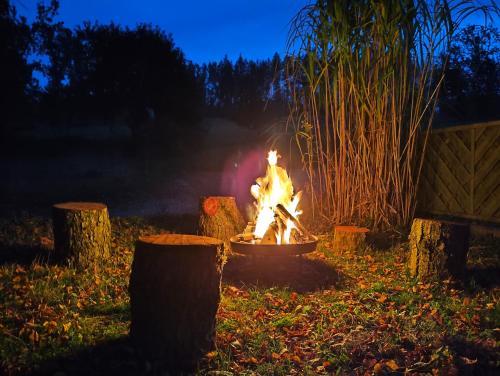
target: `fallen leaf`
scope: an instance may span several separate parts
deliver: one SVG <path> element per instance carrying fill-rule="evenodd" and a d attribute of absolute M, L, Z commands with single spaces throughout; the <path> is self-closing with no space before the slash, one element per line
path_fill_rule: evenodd
<path fill-rule="evenodd" d="M 246 364 L 257 364 L 258 362 L 256 358 L 254 357 L 247 357 L 249 358 L 244 358 L 239 362 Z"/>
<path fill-rule="evenodd" d="M 211 351 L 207 353 L 206 356 L 208 359 L 212 359 L 215 358 L 218 354 L 218 352 L 216 351 Z"/>
<path fill-rule="evenodd" d="M 477 359 L 470 359 L 466 357 L 460 356 L 462 357 L 460 357 L 463 362 L 467 365 L 471 365 L 477 363 Z"/>
<path fill-rule="evenodd" d="M 398 364 L 393 360 L 390 360 L 388 361 L 384 364 L 390 368 L 390 369 L 394 371 L 400 368 Z"/>
<path fill-rule="evenodd" d="M 29 338 L 32 343 L 37 343 L 39 340 L 39 334 L 36 332 L 38 331 L 32 330 L 29 335 Z"/>
<path fill-rule="evenodd" d="M 388 296 L 384 294 L 381 294 L 377 300 L 379 302 L 384 303 L 388 298 Z"/>

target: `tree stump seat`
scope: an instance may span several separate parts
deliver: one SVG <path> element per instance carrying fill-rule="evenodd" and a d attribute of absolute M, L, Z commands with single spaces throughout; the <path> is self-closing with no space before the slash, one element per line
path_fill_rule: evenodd
<path fill-rule="evenodd" d="M 65 261 L 78 268 L 83 269 L 93 267 L 97 267 L 110 256 L 111 240 L 111 226 L 107 207 L 105 204 L 92 202 L 67 202 L 53 205 L 52 209 L 54 241 L 54 250 L 55 258 L 59 261 Z"/>
<path fill-rule="evenodd" d="M 230 249 L 230 238 L 244 231 L 246 223 L 242 215 L 237 206 L 235 197 L 229 196 L 207 196 L 200 199 L 200 208 L 199 227 L 201 235 L 215 238 L 223 241 L 228 252 Z"/>
<path fill-rule="evenodd" d="M 219 305 L 221 277 L 224 260 L 224 247 L 222 241 L 213 238 L 193 235 L 169 234 L 140 237 L 136 244 L 130 280 L 131 323 L 130 332 L 131 339 L 143 356 L 159 366 L 174 370 L 190 371 L 195 368 L 198 361 L 214 347 L 216 313 Z"/>
<path fill-rule="evenodd" d="M 466 224 L 454 222 L 430 219 L 415 218 L 412 224 L 409 240 L 410 253 L 409 266 L 411 276 L 423 281 L 425 280 L 440 279 L 451 277 L 461 278 L 465 272 L 469 242 L 469 226 Z"/>
<path fill-rule="evenodd" d="M 334 239 L 333 246 L 335 250 L 350 252 L 354 252 L 363 248 L 364 248 L 365 244 L 366 235 L 369 231 L 367 228 L 355 226 L 334 226 Z"/>

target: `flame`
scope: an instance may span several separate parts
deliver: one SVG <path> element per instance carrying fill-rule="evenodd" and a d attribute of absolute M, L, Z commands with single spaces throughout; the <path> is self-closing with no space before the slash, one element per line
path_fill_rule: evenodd
<path fill-rule="evenodd" d="M 256 184 L 252 185 L 250 190 L 252 195 L 256 200 L 255 204 L 257 210 L 254 234 L 256 238 L 262 239 L 271 225 L 275 226 L 276 244 L 289 244 L 292 230 L 295 227 L 292 221 L 288 219 L 285 223 L 281 223 L 281 220 L 275 218 L 275 209 L 278 204 L 283 205 L 291 215 L 297 218 L 302 212 L 297 208 L 301 197 L 301 191 L 294 195 L 294 190 L 292 182 L 285 169 L 277 165 L 279 155 L 275 149 L 268 152 L 268 163 L 266 175 L 256 179 Z"/>

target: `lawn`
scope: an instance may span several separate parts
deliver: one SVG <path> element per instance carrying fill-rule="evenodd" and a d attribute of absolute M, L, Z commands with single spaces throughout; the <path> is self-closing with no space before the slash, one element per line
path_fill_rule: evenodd
<path fill-rule="evenodd" d="M 406 271 L 407 247 L 405 242 L 385 237 L 384 246 L 374 245 L 356 253 L 340 253 L 332 249 L 330 236 L 323 234 L 317 251 L 303 258 L 248 259 L 241 256 L 231 256 L 224 269 L 221 302 L 217 319 L 217 349 L 206 355 L 198 370 L 200 374 L 224 375 L 241 374 L 251 375 L 364 374 L 416 373 L 439 374 L 498 374 L 500 367 L 498 344 L 500 337 L 499 273 L 500 261 L 500 239 L 484 237 L 472 239 L 469 255 L 467 279 L 459 282 L 417 283 L 409 278 Z M 51 233 L 49 221 L 28 216 L 2 220 L 0 224 L 0 373 L 8 374 L 138 374 L 155 373 L 150 364 L 140 359 L 127 340 L 130 319 L 128 287 L 134 240 L 140 235 L 179 230 L 175 225 L 181 223 L 178 219 L 167 221 L 138 218 L 113 218 L 113 256 L 109 263 L 98 275 L 92 271 L 83 273 L 51 263 L 49 255 Z M 194 223 L 193 218 L 184 218 L 184 223 Z"/>

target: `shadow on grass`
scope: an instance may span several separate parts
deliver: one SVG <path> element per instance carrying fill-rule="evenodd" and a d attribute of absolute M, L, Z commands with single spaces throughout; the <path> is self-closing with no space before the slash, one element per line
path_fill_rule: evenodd
<path fill-rule="evenodd" d="M 4 244 L 0 243 L 0 265 L 11 264 L 19 264 L 24 266 L 28 266 L 35 262 L 43 264 L 47 263 L 54 264 L 52 251 L 41 245 Z"/>
<path fill-rule="evenodd" d="M 183 371 L 161 364 L 156 361 L 152 362 L 145 360 L 135 348 L 129 336 L 122 336 L 122 337 L 99 343 L 95 346 L 79 348 L 63 355 L 54 357 L 46 360 L 36 366 L 28 375 L 33 376 L 86 376 L 90 375 L 103 376 L 111 376 L 118 375 L 122 376 L 143 375 L 154 376 L 158 375 L 165 376 L 173 376 L 192 375 L 195 371 L 189 372 Z M 203 360 L 200 360 L 200 366 L 203 366 Z"/>
<path fill-rule="evenodd" d="M 130 321 L 130 304 L 122 304 L 118 305 L 112 304 L 108 304 L 106 305 L 92 305 L 85 307 L 81 314 L 86 317 L 108 316 L 120 321 Z"/>
<path fill-rule="evenodd" d="M 466 280 L 469 286 L 476 285 L 488 289 L 500 286 L 500 266 L 490 266 L 488 267 L 468 267 L 466 273 Z"/>
<path fill-rule="evenodd" d="M 57 375 L 130 375 L 147 374 L 147 365 L 137 355 L 130 341 L 128 335 L 120 338 L 100 343 L 92 347 L 78 349 L 70 353 L 66 354 L 46 360 L 40 364 L 29 374 L 42 376 Z"/>
<path fill-rule="evenodd" d="M 198 215 L 186 214 L 181 215 L 163 215 L 149 216 L 145 217 L 146 223 L 159 229 L 165 230 L 176 233 L 189 234 L 196 234 L 198 229 Z"/>
<path fill-rule="evenodd" d="M 240 287 L 247 286 L 254 286 L 266 288 L 275 287 L 286 287 L 301 293 L 310 292 L 326 288 L 342 288 L 346 278 L 336 269 L 322 260 L 305 257 L 295 256 L 253 257 L 246 256 L 232 255 L 224 267 L 223 276 L 223 282 Z"/>
<path fill-rule="evenodd" d="M 459 371 L 459 375 L 498 375 L 498 354 L 495 348 L 493 339 L 488 345 L 487 340 L 481 340 L 471 341 L 461 337 L 455 336 L 446 339 L 445 342 L 448 346 L 457 356 L 454 357 L 454 362 Z"/>

